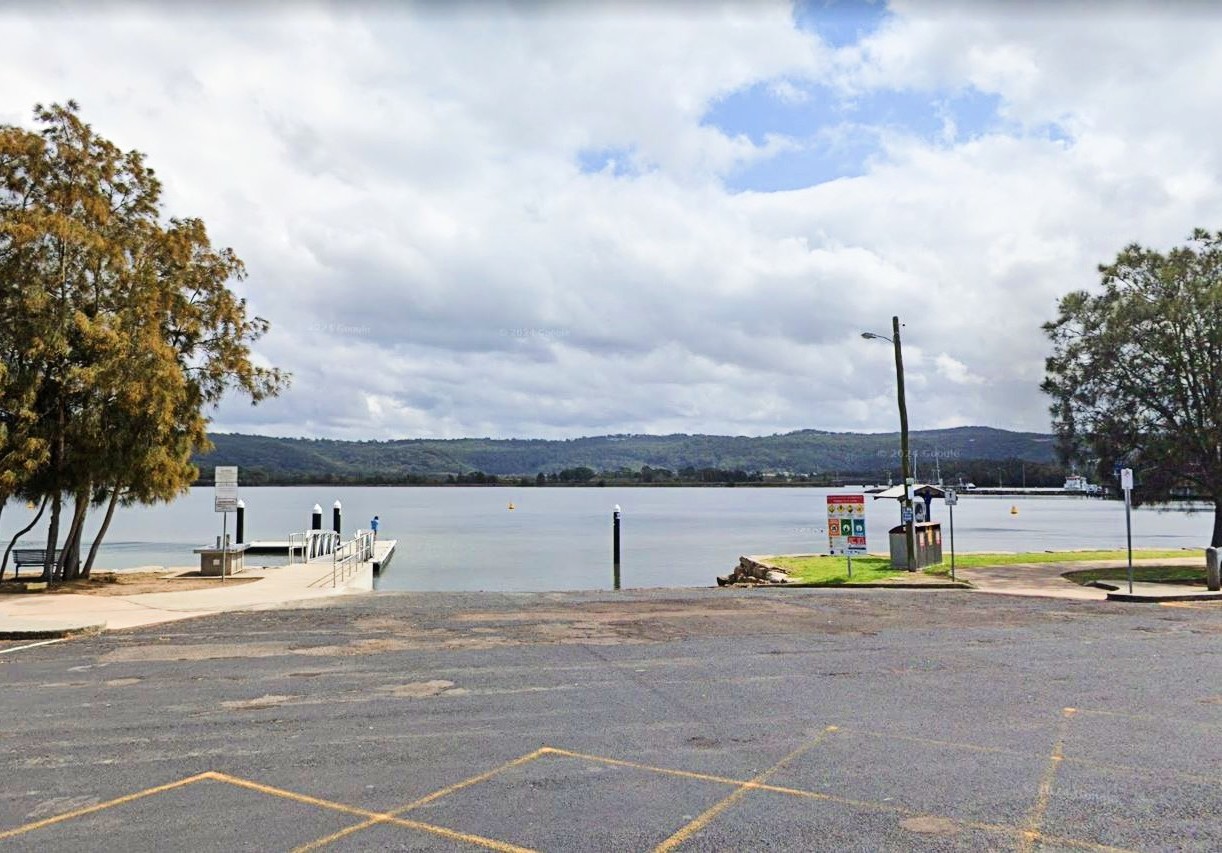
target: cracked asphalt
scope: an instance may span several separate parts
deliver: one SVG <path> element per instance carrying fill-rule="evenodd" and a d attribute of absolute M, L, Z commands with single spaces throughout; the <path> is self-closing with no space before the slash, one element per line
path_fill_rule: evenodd
<path fill-rule="evenodd" d="M 234 613 L 26 648 L 6 642 L 0 659 L 0 850 L 97 850 L 856 850 L 1222 850 L 1222 605 L 1158 606 L 988 596 L 959 591 L 695 589 L 543 594 L 391 593 L 337 598 L 308 608 Z"/>

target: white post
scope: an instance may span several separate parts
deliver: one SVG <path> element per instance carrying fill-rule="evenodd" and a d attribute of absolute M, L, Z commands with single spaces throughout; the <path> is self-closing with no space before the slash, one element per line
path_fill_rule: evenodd
<path fill-rule="evenodd" d="M 227 521 L 228 512 L 222 512 L 223 519 L 222 546 L 221 581 L 223 585 L 224 583 L 228 559 L 227 555 L 228 549 L 228 544 Z"/>
<path fill-rule="evenodd" d="M 1131 468 L 1123 468 L 1121 472 L 1121 486 L 1124 492 L 1125 502 L 1126 533 L 1128 560 L 1128 579 L 1129 595 L 1133 594 L 1133 573 L 1131 527 L 1131 492 L 1133 488 L 1133 472 Z"/>

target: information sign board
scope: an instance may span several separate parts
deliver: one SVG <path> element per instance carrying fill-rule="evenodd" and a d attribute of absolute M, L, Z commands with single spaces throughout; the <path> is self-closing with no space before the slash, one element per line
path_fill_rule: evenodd
<path fill-rule="evenodd" d="M 236 511 L 238 498 L 238 466 L 216 466 L 214 472 L 214 511 L 224 513 Z"/>
<path fill-rule="evenodd" d="M 862 556 L 867 555 L 867 546 L 864 495 L 828 495 L 827 500 L 828 530 L 830 553 L 839 555 Z"/>
<path fill-rule="evenodd" d="M 1133 470 L 1130 468 L 1125 468 L 1120 471 L 1120 480 L 1122 490 L 1129 491 L 1133 490 Z"/>
<path fill-rule="evenodd" d="M 946 489 L 944 493 L 944 501 L 946 506 L 953 506 L 957 504 L 957 492 L 953 489 Z"/>

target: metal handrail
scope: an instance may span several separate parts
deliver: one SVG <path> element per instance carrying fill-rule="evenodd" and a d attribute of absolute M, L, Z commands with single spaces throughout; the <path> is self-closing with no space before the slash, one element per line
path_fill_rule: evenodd
<path fill-rule="evenodd" d="M 307 562 L 307 533 L 289 533 L 288 561 L 288 565 L 294 565 L 296 553 L 300 551 L 302 555 L 302 563 Z"/>
<path fill-rule="evenodd" d="M 334 553 L 339 546 L 341 536 L 333 531 L 315 530 L 310 530 L 299 533 L 289 533 L 288 564 L 293 565 L 296 561 L 299 552 L 303 563 L 307 563 L 313 559 Z"/>
<path fill-rule="evenodd" d="M 372 559 L 373 555 L 374 535 L 372 531 L 358 531 L 352 540 L 337 544 L 332 552 L 332 584 L 334 588 L 339 580 L 343 580 L 356 571 L 358 566 L 362 563 Z"/>

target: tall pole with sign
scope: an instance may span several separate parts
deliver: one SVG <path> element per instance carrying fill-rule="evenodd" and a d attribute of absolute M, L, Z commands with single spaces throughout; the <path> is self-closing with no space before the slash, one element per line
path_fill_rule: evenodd
<path fill-rule="evenodd" d="M 1133 593 L 1134 574 L 1132 556 L 1131 521 L 1131 494 L 1133 487 L 1133 472 L 1131 468 L 1125 468 L 1120 471 L 1121 487 L 1124 493 L 1126 525 L 1126 532 L 1128 563 L 1128 579 L 1129 595 Z"/>
<path fill-rule="evenodd" d="M 222 584 L 229 569 L 227 521 L 228 512 L 237 511 L 238 495 L 238 466 L 216 466 L 214 472 L 214 511 L 222 513 L 223 517 L 221 545 L 221 578 Z"/>

